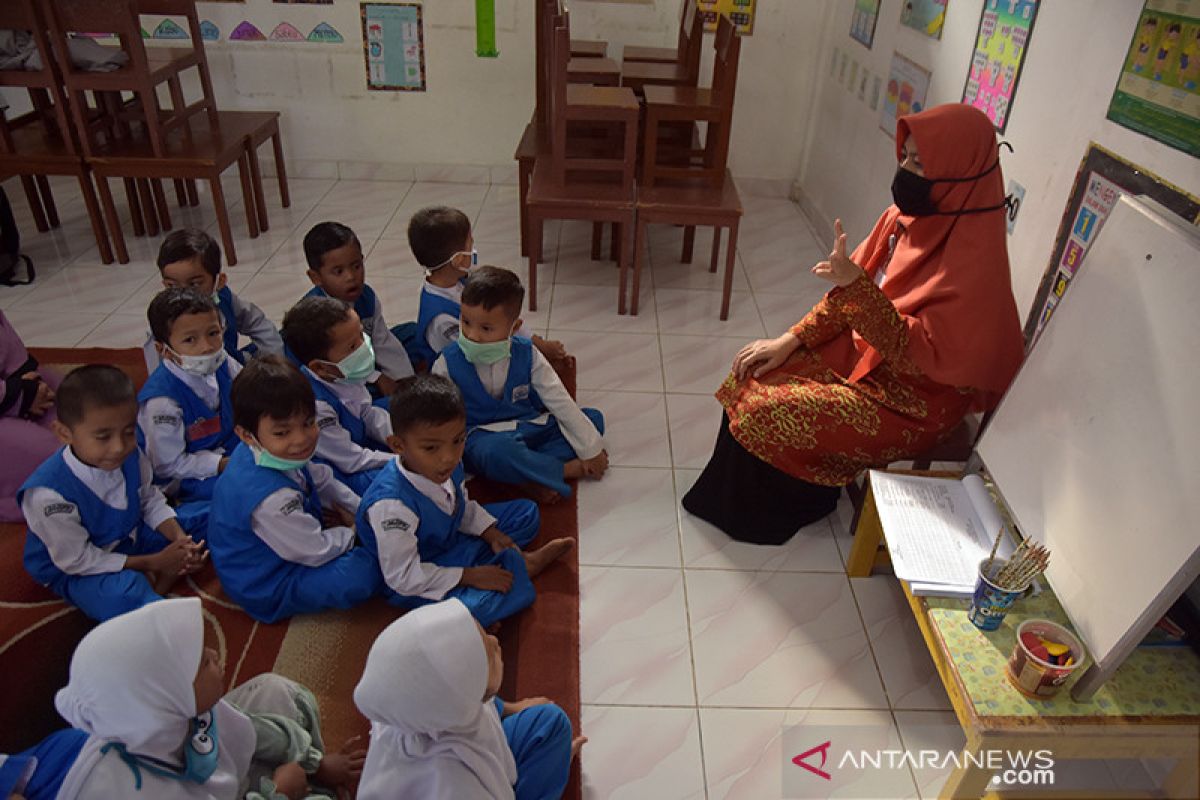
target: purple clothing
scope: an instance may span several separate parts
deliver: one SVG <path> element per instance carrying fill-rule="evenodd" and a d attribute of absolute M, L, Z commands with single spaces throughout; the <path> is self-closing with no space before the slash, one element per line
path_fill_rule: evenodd
<path fill-rule="evenodd" d="M 61 446 L 50 427 L 55 417 L 53 409 L 34 420 L 25 419 L 20 416 L 20 399 L 8 405 L 0 416 L 0 452 L 6 454 L 0 460 L 0 522 L 22 522 L 23 518 L 16 496 L 18 489 L 34 470 Z M 23 342 L 0 310 L 0 406 L 3 405 L 8 389 L 6 379 L 21 372 L 29 357 Z M 60 379 L 55 375 L 39 369 L 39 374 L 52 388 L 57 389 Z"/>

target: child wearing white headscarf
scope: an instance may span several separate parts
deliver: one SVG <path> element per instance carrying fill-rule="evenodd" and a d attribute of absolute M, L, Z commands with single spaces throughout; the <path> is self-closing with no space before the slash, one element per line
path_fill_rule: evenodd
<path fill-rule="evenodd" d="M 498 640 L 485 632 L 459 600 L 451 599 L 410 611 L 383 631 L 372 646 L 354 698 L 359 710 L 372 722 L 371 739 L 357 798 L 364 800 L 558 800 L 568 781 L 570 763 L 587 738 L 572 739 L 571 725 L 562 709 L 542 697 L 506 704 L 496 696 L 504 672 Z"/>
<path fill-rule="evenodd" d="M 199 598 L 166 599 L 106 621 L 85 636 L 72 656 L 69 684 L 56 695 L 56 707 L 64 719 L 90 736 L 63 781 L 60 800 L 108 800 L 140 797 L 157 800 L 225 800 L 335 796 L 322 790 L 307 790 L 308 777 L 334 790 L 354 779 L 362 754 L 324 754 L 315 701 L 307 689 L 277 675 L 261 675 L 222 698 L 225 681 L 216 651 L 204 647 L 202 607 Z"/>

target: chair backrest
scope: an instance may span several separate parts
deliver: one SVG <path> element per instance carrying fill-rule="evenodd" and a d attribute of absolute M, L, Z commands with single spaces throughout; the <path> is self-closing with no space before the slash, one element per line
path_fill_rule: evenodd
<path fill-rule="evenodd" d="M 39 0 L 3 0 L 0 4 L 0 29 L 29 32 L 41 61 L 41 68 L 37 70 L 21 69 L 0 70 L 0 86 L 23 87 L 29 90 L 33 111 L 14 120 L 5 122 L 3 135 L 9 154 L 13 152 L 8 126 L 40 122 L 52 138 L 63 141 L 69 153 L 78 153 L 68 116 L 66 97 L 46 29 Z"/>
<path fill-rule="evenodd" d="M 679 47 L 678 51 L 681 59 L 681 64 L 685 71 L 688 85 L 695 86 L 698 82 L 703 45 L 704 23 L 704 14 L 698 7 L 695 0 L 686 0 L 684 7 L 685 19 L 688 24 L 681 25 Z"/>
<path fill-rule="evenodd" d="M 726 15 L 720 14 L 714 43 L 715 55 L 711 89 L 714 102 L 721 108 L 720 119 L 715 125 L 710 125 L 706 134 L 704 164 L 706 168 L 714 173 L 718 183 L 723 182 L 728 156 L 742 40 L 736 31 L 736 27 Z"/>
<path fill-rule="evenodd" d="M 682 0 L 680 8 L 679 24 L 677 38 L 677 53 L 681 56 L 685 53 L 686 47 L 689 41 L 690 31 L 697 8 L 696 0 Z"/>

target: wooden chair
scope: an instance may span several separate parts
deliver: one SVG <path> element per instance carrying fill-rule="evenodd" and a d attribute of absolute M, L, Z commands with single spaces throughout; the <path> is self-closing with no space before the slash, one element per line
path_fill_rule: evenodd
<path fill-rule="evenodd" d="M 569 59 L 569 15 L 560 10 L 550 24 L 545 71 L 547 109 L 537 117 L 549 127 L 548 150 L 536 159 L 526 200 L 528 233 L 527 244 L 529 263 L 529 308 L 536 311 L 537 266 L 541 257 L 543 226 L 546 219 L 571 219 L 590 220 L 594 223 L 612 222 L 616 227 L 613 235 L 618 241 L 617 260 L 621 271 L 617 311 L 624 314 L 628 253 L 627 239 L 633 228 L 634 218 L 638 103 L 632 93 L 626 88 L 587 86 L 567 83 L 567 70 Z M 623 132 L 621 152 L 601 155 L 589 152 L 577 154 L 569 150 L 568 126 L 577 122 L 617 125 Z"/>
<path fill-rule="evenodd" d="M 685 0 L 681 3 L 679 23 L 677 47 L 625 46 L 622 52 L 622 68 L 631 63 L 648 63 L 677 64 L 683 62 L 689 35 L 688 27 L 691 23 L 696 7 L 696 0 Z"/>
<path fill-rule="evenodd" d="M 684 9 L 685 14 L 689 12 L 688 24 L 681 27 L 681 37 L 678 52 L 682 55 L 678 61 L 666 63 L 623 61 L 621 68 L 621 85 L 630 87 L 640 96 L 647 85 L 696 86 L 698 82 L 702 50 L 704 25 L 703 16 L 693 0 L 687 0 Z"/>
<path fill-rule="evenodd" d="M 630 313 L 637 314 L 643 250 L 647 224 L 666 223 L 685 226 L 682 261 L 691 262 L 695 226 L 714 227 L 710 272 L 717 272 L 723 227 L 729 229 L 720 317 L 724 322 L 728 317 L 739 224 L 744 211 L 736 188 L 726 166 L 728 152 L 741 42 L 732 23 L 722 14 L 714 43 L 716 54 L 711 88 L 646 86 L 646 114 L 641 179 L 637 203 L 637 220 L 634 241 L 634 264 Z M 663 164 L 659 158 L 659 125 L 707 122 L 704 148 L 694 153 L 691 149 Z"/>
<path fill-rule="evenodd" d="M 603 58 L 607 57 L 608 42 L 600 40 L 592 40 L 572 39 L 570 42 L 570 55 L 574 58 Z"/>

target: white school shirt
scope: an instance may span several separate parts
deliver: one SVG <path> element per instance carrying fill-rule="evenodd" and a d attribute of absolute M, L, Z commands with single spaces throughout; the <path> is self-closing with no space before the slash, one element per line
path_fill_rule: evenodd
<path fill-rule="evenodd" d="M 439 355 L 443 349 L 458 338 L 459 333 L 460 321 L 458 317 L 443 313 L 435 316 L 427 328 L 425 333 L 427 344 Z M 461 298 L 464 284 L 457 282 L 452 287 L 443 287 L 437 286 L 427 281 L 423 286 L 421 290 L 450 300 L 461 306 Z M 524 324 L 516 331 L 516 335 L 532 339 L 532 335 Z"/>
<path fill-rule="evenodd" d="M 606 448 L 603 437 L 574 401 L 545 357 L 534 347 L 532 351 L 531 383 L 549 412 L 528 421 L 540 425 L 546 424 L 552 414 L 557 421 L 564 436 L 579 458 L 586 460 L 596 456 Z M 501 399 L 506 384 L 511 356 L 492 364 L 474 364 L 475 368 L 483 385 L 492 398 Z M 477 426 L 481 429 L 491 431 L 509 431 L 517 429 L 516 419 Z M 431 370 L 432 374 L 450 377 L 444 355 L 438 358 Z"/>
<path fill-rule="evenodd" d="M 21 506 L 30 529 L 44 544 L 54 565 L 64 573 L 83 576 L 117 572 L 125 568 L 127 555 L 111 552 L 123 539 L 119 539 L 102 548 L 92 543 L 75 504 L 68 501 L 56 491 L 47 487 L 37 487 L 25 492 Z M 109 507 L 124 511 L 127 506 L 125 480 L 121 469 L 104 470 L 83 464 L 68 446 L 63 452 L 63 458 L 71 472 Z M 154 529 L 175 516 L 162 493 L 152 482 L 153 472 L 149 461 L 144 454 L 139 454 L 141 522 Z M 126 536 L 136 536 L 139 528 L 135 525 Z"/>
<path fill-rule="evenodd" d="M 267 496 L 251 514 L 251 527 L 253 532 L 284 560 L 312 567 L 318 567 L 347 552 L 354 544 L 355 534 L 352 528 L 341 526 L 322 530 L 322 520 L 312 517 L 304 510 L 302 490 L 306 485 L 302 470 L 290 470 L 283 473 L 298 489 L 280 489 Z M 341 505 L 353 514 L 358 510 L 359 496 L 335 478 L 329 466 L 310 462 L 307 467 L 323 507 L 329 508 L 331 504 Z"/>
<path fill-rule="evenodd" d="M 258 356 L 273 353 L 283 353 L 284 349 L 281 337 L 276 327 L 261 309 L 253 303 L 241 300 L 237 295 L 232 293 L 232 305 L 238 333 L 247 337 L 258 347 Z M 144 358 L 149 372 L 153 372 L 160 362 L 160 358 L 154 345 L 155 341 L 149 330 L 143 348 Z"/>
<path fill-rule="evenodd" d="M 381 468 L 386 465 L 392 456 L 390 452 L 383 452 L 360 446 L 353 441 L 348 430 L 341 426 L 336 408 L 319 398 L 316 402 L 316 421 L 319 431 L 316 455 L 331 463 L 345 474 Z M 392 432 L 392 426 L 388 411 L 373 404 L 370 394 L 365 385 L 325 381 L 304 367 L 303 371 L 334 393 L 351 414 L 363 421 L 369 438 L 384 444 Z"/>
<path fill-rule="evenodd" d="M 370 337 L 375 354 L 377 369 L 390 378 L 397 380 L 414 375 L 414 369 L 406 351 L 401 343 L 391 332 L 382 312 L 382 301 L 376 293 L 375 312 L 373 316 L 361 320 L 365 331 Z"/>
<path fill-rule="evenodd" d="M 145 452 L 154 468 L 155 476 L 160 479 L 208 478 L 218 474 L 219 461 L 225 454 L 213 449 L 188 453 L 182 407 L 178 402 L 166 395 L 149 399 L 138 410 L 138 424 L 145 437 Z M 186 372 L 172 361 L 165 361 L 166 369 L 182 381 L 215 413 L 219 410 L 220 399 L 217 375 L 199 376 Z M 234 359 L 228 356 L 220 369 L 228 368 L 231 381 L 243 367 Z"/>
<path fill-rule="evenodd" d="M 367 517 L 376 535 L 380 564 L 387 585 L 400 594 L 438 600 L 458 585 L 462 575 L 462 568 L 441 566 L 421 560 L 416 536 L 420 521 L 416 512 L 398 499 L 384 499 L 371 506 L 367 512 Z M 394 457 L 398 468 L 420 493 L 434 502 L 439 509 L 450 516 L 454 513 L 456 493 L 453 477 L 440 485 L 404 467 L 398 455 Z M 495 518 L 478 503 L 470 499 L 464 485 L 462 492 L 464 512 L 459 531 L 477 537 L 495 523 Z"/>

